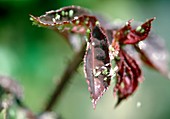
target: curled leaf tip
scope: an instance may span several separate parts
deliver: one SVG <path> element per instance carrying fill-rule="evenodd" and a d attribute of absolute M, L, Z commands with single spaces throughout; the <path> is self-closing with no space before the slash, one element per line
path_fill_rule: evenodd
<path fill-rule="evenodd" d="M 130 19 L 130 20 L 126 22 L 126 24 L 127 26 L 131 24 L 132 21 L 133 23 L 134 19 Z"/>
<path fill-rule="evenodd" d="M 154 20 L 156 20 L 156 17 L 152 17 L 154 18 L 149 19 L 153 21 Z"/>
<path fill-rule="evenodd" d="M 119 106 L 123 99 L 122 98 L 118 98 L 118 99 L 114 107 L 115 108 L 117 108 Z"/>

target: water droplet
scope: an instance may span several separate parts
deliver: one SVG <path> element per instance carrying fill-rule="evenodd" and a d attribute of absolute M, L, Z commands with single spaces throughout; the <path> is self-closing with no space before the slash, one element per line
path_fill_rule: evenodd
<path fill-rule="evenodd" d="M 136 105 L 137 108 L 140 108 L 142 106 L 141 102 L 138 101 Z"/>
<path fill-rule="evenodd" d="M 95 44 L 96 43 L 92 42 L 92 46 L 95 46 Z"/>

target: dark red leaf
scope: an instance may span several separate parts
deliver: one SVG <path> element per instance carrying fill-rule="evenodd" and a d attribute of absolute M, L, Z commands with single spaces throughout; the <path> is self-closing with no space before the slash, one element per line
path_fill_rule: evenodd
<path fill-rule="evenodd" d="M 117 94 L 118 96 L 118 101 L 116 105 L 117 106 L 119 105 L 121 101 L 132 95 L 134 93 L 138 86 L 138 82 L 141 80 L 142 76 L 141 70 L 135 60 L 126 53 L 125 51 L 121 50 L 120 50 L 119 54 L 120 60 L 117 61 L 118 69 L 117 77 L 117 81 L 114 89 L 114 94 Z"/>
<path fill-rule="evenodd" d="M 106 37 L 104 33 L 100 27 L 99 26 L 95 26 L 90 35 L 90 39 L 87 46 L 87 50 L 86 55 L 84 59 L 85 71 L 87 81 L 92 100 L 93 105 L 94 109 L 98 100 L 103 94 L 107 89 L 110 83 L 110 78 L 111 78 L 109 74 L 111 66 L 110 65 L 110 61 L 108 47 L 108 42 Z"/>
<path fill-rule="evenodd" d="M 150 31 L 151 27 L 151 22 L 156 18 L 151 18 L 153 19 L 150 19 L 140 26 L 139 25 L 136 29 L 132 29 L 132 28 L 130 24 L 132 20 L 128 22 L 127 23 L 125 26 L 116 32 L 115 37 L 116 40 L 120 40 L 118 41 L 122 44 L 135 44 L 139 42 L 140 41 L 144 40 L 148 35 Z"/>
<path fill-rule="evenodd" d="M 90 15 L 90 12 L 87 10 L 78 6 L 70 6 L 57 10 L 52 10 L 48 12 L 46 12 L 46 14 L 39 17 L 35 17 L 32 15 L 30 15 L 33 22 L 33 24 L 39 25 L 40 26 L 49 28 L 55 30 L 62 31 L 70 31 L 78 33 L 85 34 L 87 30 L 89 30 L 90 25 L 95 26 L 96 23 L 98 23 L 96 17 Z"/>
<path fill-rule="evenodd" d="M 78 6 L 68 6 L 57 10 L 53 10 L 46 12 L 46 14 L 39 17 L 33 17 L 31 14 L 31 19 L 32 17 L 34 21 L 34 18 L 36 23 L 36 21 L 39 22 L 41 25 L 41 22 L 43 26 L 43 24 L 46 25 L 50 25 L 52 26 L 56 24 L 64 24 L 62 23 L 70 21 L 72 20 L 83 15 L 88 15 L 89 13 L 90 12 L 86 9 L 82 8 Z"/>
<path fill-rule="evenodd" d="M 83 38 L 79 38 L 79 36 L 74 34 L 81 34 L 81 35 L 89 37 L 90 29 L 90 24 L 93 28 L 96 24 L 99 24 L 96 17 L 94 16 L 89 16 L 91 15 L 89 11 L 86 9 L 82 8 L 78 6 L 67 6 L 69 7 L 64 7 L 58 10 L 52 10 L 48 12 L 47 11 L 45 15 L 41 15 L 40 17 L 36 17 L 32 15 L 30 15 L 33 22 L 33 24 L 37 25 L 41 27 L 45 27 L 53 30 L 58 32 L 63 36 L 65 37 L 67 41 L 72 47 L 75 51 L 79 51 L 77 50 L 81 47 L 81 39 Z M 85 41 L 84 38 L 82 41 Z"/>
<path fill-rule="evenodd" d="M 124 27 L 117 31 L 114 37 L 115 37 L 115 40 L 117 40 L 121 43 L 125 43 L 124 42 L 127 38 L 127 36 L 131 30 L 132 28 L 131 29 L 131 24 L 132 20 L 129 20 Z"/>
<path fill-rule="evenodd" d="M 138 64 L 141 64 L 141 60 L 147 65 L 152 68 L 158 71 L 164 75 L 168 77 L 169 72 L 168 67 L 168 60 L 169 56 L 168 52 L 166 48 L 166 44 L 164 42 L 164 38 L 163 40 L 160 36 L 153 32 L 150 32 L 146 38 L 145 40 L 141 41 L 133 46 L 134 45 L 127 45 L 123 47 L 124 51 L 125 49 L 129 55 L 135 59 Z M 123 23 L 119 24 L 121 25 L 118 24 L 111 27 L 111 31 L 110 29 L 107 34 L 110 38 L 108 39 L 112 40 L 113 32 L 114 30 L 114 32 L 119 29 L 121 29 L 121 27 Z M 135 22 L 132 26 L 132 28 L 137 28 L 137 25 L 138 27 L 140 23 L 139 22 Z"/>
<path fill-rule="evenodd" d="M 151 27 L 151 22 L 156 18 L 151 18 L 153 19 L 150 19 L 146 22 L 140 26 L 139 26 L 134 30 L 133 30 L 130 32 L 129 33 L 127 36 L 127 40 L 124 41 L 124 44 L 134 44 L 139 42 L 140 41 L 144 40 L 148 35 L 150 31 Z"/>

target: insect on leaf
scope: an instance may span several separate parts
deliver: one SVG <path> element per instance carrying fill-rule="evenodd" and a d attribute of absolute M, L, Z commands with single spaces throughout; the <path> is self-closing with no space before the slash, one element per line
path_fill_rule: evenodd
<path fill-rule="evenodd" d="M 131 24 L 132 20 L 131 20 L 128 22 L 127 23 L 124 27 L 117 31 L 116 36 L 115 34 L 116 39 L 118 39 L 120 43 L 125 44 L 134 44 L 138 43 L 138 42 L 143 40 L 147 37 L 149 33 L 151 28 L 151 25 L 152 21 L 156 18 L 151 18 L 153 19 L 150 19 L 143 24 L 139 26 L 135 29 L 132 29 L 130 22 Z"/>
<path fill-rule="evenodd" d="M 58 32 L 67 39 L 68 43 L 72 45 L 73 48 L 78 47 L 80 42 L 77 42 L 77 40 L 84 39 L 85 37 L 87 45 L 86 52 L 84 59 L 84 71 L 87 83 L 88 83 L 88 89 L 90 93 L 92 100 L 93 106 L 95 109 L 96 104 L 99 99 L 109 87 L 111 78 L 112 77 L 116 76 L 116 83 L 114 88 L 114 92 L 118 97 L 117 106 L 125 99 L 132 95 L 136 90 L 142 78 L 142 72 L 138 64 L 141 59 L 145 64 L 157 70 L 163 74 L 168 75 L 167 62 L 167 53 L 164 47 L 166 45 L 162 45 L 159 37 L 154 34 L 149 35 L 151 28 L 152 21 L 156 18 L 151 18 L 141 25 L 131 25 L 132 20 L 129 20 L 123 28 L 121 23 L 112 26 L 107 23 L 103 18 L 105 18 L 93 14 L 86 9 L 82 8 L 78 6 L 68 6 L 62 8 L 58 10 L 53 10 L 48 12 L 44 15 L 37 17 L 30 15 L 33 22 L 33 24 L 43 27 L 51 29 Z"/>
<path fill-rule="evenodd" d="M 128 55 L 125 51 L 121 50 L 120 49 L 119 55 L 120 59 L 121 60 L 117 61 L 118 68 L 117 79 L 116 85 L 114 89 L 114 93 L 117 94 L 118 98 L 118 100 L 116 106 L 118 106 L 121 102 L 121 101 L 125 99 L 134 93 L 138 86 L 138 82 L 141 80 L 142 76 L 141 70 L 140 69 L 138 65 L 134 59 Z"/>
<path fill-rule="evenodd" d="M 150 19 L 140 26 L 139 26 L 134 30 L 133 30 L 130 32 L 129 33 L 127 36 L 127 40 L 124 41 L 124 44 L 134 44 L 145 39 L 148 35 L 150 31 L 151 27 L 151 25 L 152 21 L 156 18 L 151 18 L 153 19 Z"/>
<path fill-rule="evenodd" d="M 111 66 L 110 65 L 110 61 L 108 47 L 108 43 L 107 39 L 102 30 L 99 26 L 95 26 L 90 35 L 90 39 L 88 43 L 86 55 L 84 59 L 85 71 L 89 91 L 91 95 L 93 105 L 94 109 L 98 100 L 103 94 L 107 89 L 110 83 L 110 78 L 109 74 Z"/>
<path fill-rule="evenodd" d="M 30 15 L 33 22 L 33 24 L 38 25 L 40 26 L 49 28 L 55 30 L 62 31 L 70 31 L 83 34 L 87 32 L 86 31 L 89 27 L 89 26 L 91 22 L 94 27 L 96 20 L 97 22 L 96 17 L 92 16 L 90 16 L 90 12 L 87 10 L 78 6 L 67 6 L 69 7 L 64 7 L 58 10 L 52 10 L 48 12 L 47 11 L 45 15 L 41 15 L 40 17 L 36 17 L 32 15 Z"/>
<path fill-rule="evenodd" d="M 32 15 L 30 15 L 33 22 L 33 24 L 38 25 L 38 26 L 48 28 L 58 32 L 63 36 L 65 37 L 67 41 L 72 47 L 75 51 L 81 47 L 81 42 L 81 38 L 78 38 L 78 34 L 88 37 L 90 29 L 89 31 L 90 24 L 91 25 L 94 27 L 96 25 L 97 21 L 96 17 L 92 16 L 90 16 L 90 11 L 87 10 L 78 6 L 67 6 L 69 7 L 64 7 L 58 10 L 52 10 L 48 12 L 47 11 L 45 15 L 41 15 L 40 17 L 36 17 Z M 79 46 L 80 46 L 80 47 L 76 47 Z"/>

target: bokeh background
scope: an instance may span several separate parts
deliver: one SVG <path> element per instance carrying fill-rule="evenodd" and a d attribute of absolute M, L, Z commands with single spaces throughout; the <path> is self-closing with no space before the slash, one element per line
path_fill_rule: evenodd
<path fill-rule="evenodd" d="M 64 39 L 58 34 L 50 30 L 33 26 L 29 20 L 29 14 L 37 15 L 38 16 L 45 13 L 45 11 L 54 10 L 64 6 L 73 5 L 79 5 L 90 9 L 95 12 L 100 13 L 113 20 L 117 18 L 124 20 L 128 20 L 133 18 L 138 21 L 144 21 L 149 18 L 156 17 L 158 18 L 153 22 L 153 28 L 155 32 L 164 38 L 168 50 L 170 51 L 170 39 L 169 34 L 170 30 L 170 14 L 169 16 L 170 8 L 170 1 L 166 0 L 0 0 L 0 75 L 8 75 L 18 80 L 24 89 L 24 100 L 30 109 L 37 113 L 41 111 L 54 88 L 62 73 L 69 61 L 73 57 L 73 52 Z M 93 110 L 83 72 L 83 68 L 81 64 L 69 85 L 62 95 L 59 102 L 55 107 L 55 111 L 65 119 L 161 119 L 170 119 L 170 81 L 155 71 L 145 67 L 143 67 L 146 80 L 141 84 L 137 92 L 127 100 L 122 103 L 119 107 L 115 109 L 114 105 L 117 100 L 113 98 L 112 91 L 112 85 L 110 88 L 97 104 L 96 110 Z"/>

